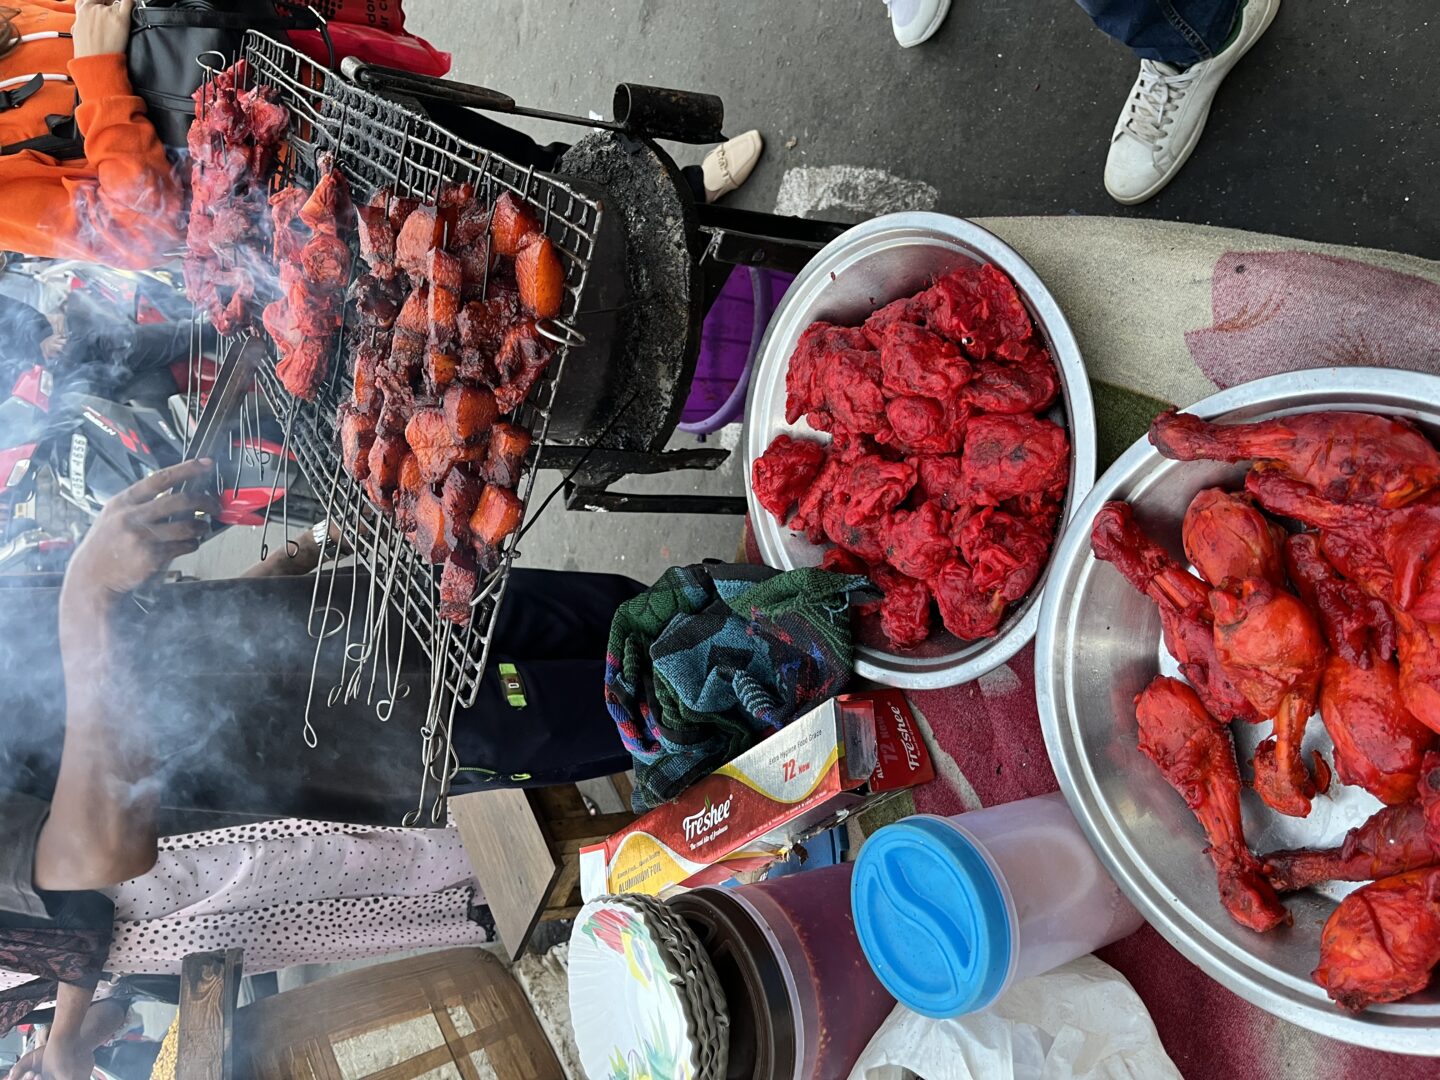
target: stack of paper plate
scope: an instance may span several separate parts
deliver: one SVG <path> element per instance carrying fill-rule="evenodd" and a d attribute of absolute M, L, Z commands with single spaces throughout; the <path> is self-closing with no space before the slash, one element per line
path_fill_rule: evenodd
<path fill-rule="evenodd" d="M 586 905 L 577 917 L 571 939 L 569 978 L 572 1023 L 582 1064 L 590 1080 L 630 1080 L 665 1077 L 680 1080 L 723 1080 L 728 1062 L 729 1019 L 723 995 L 714 968 L 694 932 L 660 902 L 641 896 L 602 897 Z"/>

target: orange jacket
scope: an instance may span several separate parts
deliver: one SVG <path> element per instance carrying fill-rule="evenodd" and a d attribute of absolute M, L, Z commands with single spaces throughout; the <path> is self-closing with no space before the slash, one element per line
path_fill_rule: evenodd
<path fill-rule="evenodd" d="M 0 147 L 47 134 L 46 116 L 73 113 L 85 142 L 86 158 L 62 163 L 52 157 L 29 150 L 0 157 L 0 248 L 37 256 L 85 259 L 131 269 L 154 265 L 179 244 L 182 190 L 159 140 L 129 82 L 124 55 L 116 54 L 74 58 L 71 39 L 63 36 L 22 42 L 0 60 L 0 86 L 37 74 L 68 76 L 70 81 L 51 81 L 18 107 L 0 112 Z M 20 10 L 13 23 L 21 36 L 54 31 L 69 32 L 75 18 L 71 0 L 4 0 L 4 5 Z"/>

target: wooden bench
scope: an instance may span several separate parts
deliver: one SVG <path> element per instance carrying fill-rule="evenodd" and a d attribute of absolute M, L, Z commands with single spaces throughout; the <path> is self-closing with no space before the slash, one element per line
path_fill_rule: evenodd
<path fill-rule="evenodd" d="M 451 797 L 449 804 L 473 870 L 491 910 L 499 937 L 512 960 L 520 958 L 538 922 L 574 917 L 580 909 L 579 880 L 579 849 L 602 841 L 636 819 L 632 813 L 592 814 L 576 786 L 567 785 L 540 789 L 497 789 Z M 624 777 L 612 778 L 624 805 L 629 805 L 630 787 Z"/>

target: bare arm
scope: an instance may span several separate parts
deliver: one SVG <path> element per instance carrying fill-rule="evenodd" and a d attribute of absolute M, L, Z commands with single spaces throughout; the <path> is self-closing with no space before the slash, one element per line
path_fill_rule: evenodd
<path fill-rule="evenodd" d="M 146 873 L 155 861 L 154 791 L 144 722 L 126 706 L 128 673 L 117 655 L 115 613 L 134 591 L 177 556 L 194 550 L 206 526 L 194 515 L 214 509 L 209 497 L 167 491 L 184 482 L 204 476 L 212 464 L 192 462 L 158 472 L 110 501 L 73 558 L 61 593 L 60 640 L 66 687 L 66 725 L 59 772 L 50 811 L 36 844 L 34 885 L 47 890 L 80 890 L 104 887 Z"/>
<path fill-rule="evenodd" d="M 61 983 L 58 989 L 55 1016 L 47 1039 L 35 1050 L 21 1058 L 9 1074 L 8 1080 L 89 1080 L 94 1068 L 94 1051 L 114 1035 L 124 1021 L 128 1009 L 121 1001 L 107 1000 L 92 1004 L 93 986 L 84 987 Z"/>

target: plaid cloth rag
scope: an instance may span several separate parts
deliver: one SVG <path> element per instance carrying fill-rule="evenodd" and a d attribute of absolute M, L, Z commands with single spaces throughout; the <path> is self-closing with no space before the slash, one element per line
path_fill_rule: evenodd
<path fill-rule="evenodd" d="M 712 564 L 670 568 L 655 586 L 619 607 L 613 620 L 607 653 L 606 703 L 637 769 L 633 808 L 639 813 L 662 803 L 806 711 L 844 689 L 853 670 L 849 608 L 852 593 L 869 585 L 866 578 L 803 568 L 782 573 L 763 566 Z"/>

